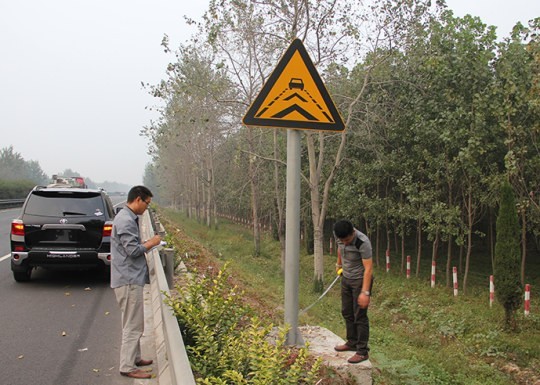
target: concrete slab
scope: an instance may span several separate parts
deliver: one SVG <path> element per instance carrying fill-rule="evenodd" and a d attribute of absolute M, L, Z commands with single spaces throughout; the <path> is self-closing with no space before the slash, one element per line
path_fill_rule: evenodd
<path fill-rule="evenodd" d="M 347 359 L 355 353 L 353 352 L 336 352 L 333 346 L 344 344 L 344 340 L 329 330 L 319 326 L 301 326 L 299 329 L 306 344 L 308 344 L 308 349 L 311 354 L 316 357 L 320 357 L 324 363 L 339 372 L 354 377 L 359 385 L 370 385 L 373 383 L 372 376 L 372 365 L 369 360 L 356 364 L 348 364 Z"/>

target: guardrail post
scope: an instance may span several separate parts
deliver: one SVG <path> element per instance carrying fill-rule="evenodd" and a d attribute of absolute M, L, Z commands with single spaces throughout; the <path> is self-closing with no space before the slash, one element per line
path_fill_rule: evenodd
<path fill-rule="evenodd" d="M 173 278 L 174 274 L 174 249 L 170 248 L 164 248 L 160 254 L 161 256 L 162 262 L 164 269 L 165 276 L 170 290 L 172 289 L 174 284 Z"/>
<path fill-rule="evenodd" d="M 166 233 L 164 226 L 158 221 L 156 221 L 155 224 L 157 233 L 163 238 L 165 237 Z"/>

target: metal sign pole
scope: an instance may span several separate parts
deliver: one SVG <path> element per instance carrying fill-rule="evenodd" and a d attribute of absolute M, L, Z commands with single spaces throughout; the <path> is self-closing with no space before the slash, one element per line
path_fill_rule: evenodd
<path fill-rule="evenodd" d="M 299 289 L 299 264 L 300 242 L 300 205 L 301 159 L 300 152 L 301 136 L 300 131 L 289 129 L 287 133 L 287 172 L 286 205 L 286 234 L 285 257 L 285 323 L 290 329 L 287 335 L 286 345 L 303 345 L 304 343 L 301 335 L 298 329 Z"/>
<path fill-rule="evenodd" d="M 285 323 L 290 329 L 287 335 L 286 345 L 303 345 L 303 339 L 298 329 L 299 289 L 300 216 L 300 193 L 301 169 L 300 142 L 301 138 L 299 129 L 339 132 L 344 130 L 345 126 L 341 117 L 301 40 L 294 39 L 243 118 L 243 123 L 248 126 L 263 127 L 282 127 L 288 129 L 287 140 L 287 173 L 286 218 L 285 273 Z"/>

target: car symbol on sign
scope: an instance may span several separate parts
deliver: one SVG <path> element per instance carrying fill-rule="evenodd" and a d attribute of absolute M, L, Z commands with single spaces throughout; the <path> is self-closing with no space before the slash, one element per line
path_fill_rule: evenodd
<path fill-rule="evenodd" d="M 304 84 L 301 78 L 291 78 L 290 82 L 289 83 L 289 88 L 291 89 L 295 88 L 303 90 L 304 88 Z"/>

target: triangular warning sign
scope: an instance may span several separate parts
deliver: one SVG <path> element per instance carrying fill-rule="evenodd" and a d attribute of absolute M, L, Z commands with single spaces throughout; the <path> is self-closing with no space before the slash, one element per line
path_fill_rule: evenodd
<path fill-rule="evenodd" d="M 250 126 L 262 126 L 329 131 L 344 131 L 344 123 L 313 63 L 300 39 L 295 39 L 284 54 L 277 66 L 250 107 L 243 119 L 244 124 Z"/>

